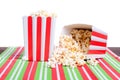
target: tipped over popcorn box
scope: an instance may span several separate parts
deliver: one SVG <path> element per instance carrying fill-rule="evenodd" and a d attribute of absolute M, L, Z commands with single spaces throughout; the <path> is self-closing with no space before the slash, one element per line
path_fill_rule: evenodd
<path fill-rule="evenodd" d="M 23 17 L 23 21 L 24 37 L 24 45 L 25 51 L 23 59 L 31 61 L 47 61 L 53 50 L 54 46 L 54 38 L 55 26 L 56 16 L 55 16 L 52 14 L 50 15 L 45 12 L 46 11 L 42 11 L 39 13 L 33 14 L 30 16 L 25 16 Z"/>
<path fill-rule="evenodd" d="M 48 60 L 48 66 L 52 68 L 56 68 L 55 67 L 56 64 L 60 64 L 64 66 L 68 66 L 73 67 L 82 66 L 86 64 L 95 65 L 99 62 L 96 59 L 96 58 L 100 58 L 104 57 L 106 50 L 107 34 L 104 32 L 98 29 L 91 25 L 81 24 L 71 24 L 73 25 L 68 25 L 63 27 L 63 29 L 59 38 L 59 43 L 55 48 L 52 55 Z"/>
<path fill-rule="evenodd" d="M 62 31 L 62 35 L 72 35 L 72 38 L 77 42 L 80 47 L 80 50 L 83 54 L 84 52 L 87 57 L 88 58 L 100 58 L 104 57 L 106 51 L 107 41 L 107 33 L 106 33 L 103 31 L 91 25 L 81 24 L 74 24 L 65 26 L 64 27 Z"/>

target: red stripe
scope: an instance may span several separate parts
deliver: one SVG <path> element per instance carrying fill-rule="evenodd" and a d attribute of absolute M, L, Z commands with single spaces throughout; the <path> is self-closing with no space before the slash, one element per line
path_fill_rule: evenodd
<path fill-rule="evenodd" d="M 4 70 L 4 69 L 7 65 L 9 61 L 8 60 L 12 59 L 13 57 L 20 48 L 20 47 L 15 50 L 15 51 L 8 59 L 6 63 L 4 63 L 0 70 Z"/>
<path fill-rule="evenodd" d="M 107 35 L 102 34 L 95 31 L 92 31 L 92 35 L 95 36 L 105 39 L 107 39 Z"/>
<path fill-rule="evenodd" d="M 18 50 L 21 48 L 19 46 L 15 51 L 8 59 L 9 60 L 13 59 L 13 58 Z"/>
<path fill-rule="evenodd" d="M 105 67 L 99 60 L 99 64 L 110 77 L 114 80 L 119 80 Z M 105 60 L 101 59 L 101 60 L 106 66 L 110 68 L 112 72 L 114 72 L 119 78 L 120 76 L 120 74 L 109 65 Z"/>
<path fill-rule="evenodd" d="M 1 77 L 1 80 L 5 80 L 6 76 L 7 76 L 14 65 L 17 60 L 17 59 L 14 59 L 10 65 L 9 66 Z M 6 67 L 9 63 L 11 61 L 8 61 L 13 58 L 12 56 L 10 56 L 10 57 L 6 63 L 1 67 L 0 72 L 1 73 Z M 14 55 L 18 52 L 19 48 L 17 48 L 17 50 L 12 54 Z M 22 53 L 23 49 L 22 47 L 22 50 L 18 53 L 19 57 L 21 53 Z M 15 57 L 16 58 L 18 56 Z M 12 57 L 12 58 L 11 58 L 11 57 Z"/>
<path fill-rule="evenodd" d="M 87 72 L 90 76 L 92 79 L 93 80 L 98 80 L 98 79 L 95 75 L 90 69 L 87 65 L 84 65 L 85 68 Z"/>
<path fill-rule="evenodd" d="M 120 77 L 120 73 L 119 73 L 107 62 L 103 59 L 101 59 L 108 67 Z"/>
<path fill-rule="evenodd" d="M 98 42 L 98 41 L 91 40 L 90 43 L 90 45 L 93 45 L 106 47 L 106 43 L 102 42 Z"/>
<path fill-rule="evenodd" d="M 60 79 L 62 80 L 66 80 L 64 72 L 62 65 L 58 65 L 60 75 Z"/>
<path fill-rule="evenodd" d="M 30 16 L 28 16 L 28 60 L 33 60 L 33 51 L 32 46 L 33 48 L 32 39 L 32 17 Z"/>
<path fill-rule="evenodd" d="M 83 79 L 84 80 L 89 80 L 85 73 L 84 72 L 82 68 L 83 67 L 78 67 L 78 69 Z"/>
<path fill-rule="evenodd" d="M 105 54 L 106 50 L 90 50 L 89 49 L 88 54 Z"/>
<path fill-rule="evenodd" d="M 119 56 L 115 56 L 117 54 L 113 53 L 115 54 L 114 56 L 109 50 L 111 49 L 107 50 L 108 53 L 115 58 Z"/>
<path fill-rule="evenodd" d="M 51 17 L 47 17 L 46 20 L 46 34 L 45 47 L 45 56 L 44 57 L 45 61 L 47 61 L 49 56 L 49 52 L 50 42 L 50 37 L 51 25 Z"/>
<path fill-rule="evenodd" d="M 30 80 L 34 80 L 35 75 L 37 67 L 38 62 L 34 62 L 34 65 L 32 71 L 31 70 Z"/>
<path fill-rule="evenodd" d="M 8 60 L 14 59 L 13 58 L 18 50 L 21 48 L 19 46 L 16 50 L 16 52 L 15 52 L 10 56 Z M 20 54 L 15 57 L 16 58 L 17 58 L 22 54 Z"/>
<path fill-rule="evenodd" d="M 120 73 L 119 73 L 108 63 L 103 59 L 101 59 L 108 67 L 120 77 Z"/>
<path fill-rule="evenodd" d="M 116 55 L 114 52 L 115 55 L 114 55 L 108 50 L 107 49 L 108 54 L 109 54 L 114 57 L 114 58 L 120 62 L 120 60 L 118 56 L 116 58 L 115 54 Z"/>
<path fill-rule="evenodd" d="M 1 77 L 1 80 L 5 80 L 5 79 L 10 71 L 14 65 L 16 61 L 17 60 L 13 60 L 12 62 L 4 73 Z M 1 67 L 0 73 L 3 72 L 1 70 L 3 70 Z M 6 64 L 7 64 L 11 61 L 7 61 Z M 6 65 L 5 64 L 5 66 L 6 66 Z M 5 67 L 4 66 L 4 68 L 5 68 Z"/>
<path fill-rule="evenodd" d="M 26 70 L 23 77 L 23 80 L 27 80 L 29 74 L 32 64 L 32 62 L 29 62 L 27 66 Z"/>
<path fill-rule="evenodd" d="M 57 80 L 57 77 L 56 68 L 52 68 L 52 80 Z"/>
<path fill-rule="evenodd" d="M 42 25 L 42 21 L 41 17 L 37 17 L 37 46 L 36 44 L 37 48 L 36 52 L 37 54 L 36 55 L 37 61 L 40 61 L 41 55 L 41 35 L 42 29 L 41 31 Z"/>

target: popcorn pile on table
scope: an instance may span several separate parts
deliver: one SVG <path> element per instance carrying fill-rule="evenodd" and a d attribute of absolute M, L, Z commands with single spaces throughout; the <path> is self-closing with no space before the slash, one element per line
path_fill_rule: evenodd
<path fill-rule="evenodd" d="M 48 66 L 52 68 L 54 68 L 56 64 L 62 64 L 63 66 L 67 66 L 74 67 L 81 66 L 87 63 L 93 65 L 95 65 L 99 62 L 94 58 L 90 59 L 86 59 L 88 58 L 83 54 L 86 54 L 88 50 L 90 39 L 91 35 L 91 31 L 87 30 L 79 29 L 74 29 L 71 31 L 71 35 L 61 35 L 60 38 L 59 42 L 59 46 L 56 46 L 55 50 L 54 50 L 53 54 L 48 60 Z"/>

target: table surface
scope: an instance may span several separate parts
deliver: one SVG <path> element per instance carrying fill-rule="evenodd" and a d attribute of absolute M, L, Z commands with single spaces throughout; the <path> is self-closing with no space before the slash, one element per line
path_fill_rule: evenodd
<path fill-rule="evenodd" d="M 0 54 L 1 58 L 0 63 L 1 71 L 1 80 L 14 80 L 12 79 L 19 80 L 39 80 L 37 79 L 44 80 L 120 80 L 120 56 L 116 56 L 119 55 L 120 55 L 120 48 L 116 47 L 117 48 L 109 47 L 106 51 L 106 53 L 104 58 L 100 58 L 96 60 L 99 62 L 96 66 L 89 65 L 91 64 L 86 64 L 82 66 L 74 67 L 76 68 L 71 68 L 68 66 L 57 65 L 57 63 L 55 68 L 50 68 L 47 66 L 47 62 L 43 62 L 39 61 L 40 62 L 34 61 L 32 61 L 22 60 L 23 53 L 24 51 L 23 47 L 8 47 L 10 48 L 5 47 L 1 47 L 0 50 L 2 53 Z"/>
<path fill-rule="evenodd" d="M 108 47 L 108 48 L 118 55 L 119 57 L 120 55 L 120 47 Z"/>
<path fill-rule="evenodd" d="M 120 47 L 107 47 L 111 50 L 119 56 L 120 56 Z M 0 47 L 0 53 L 4 51 L 7 47 Z"/>

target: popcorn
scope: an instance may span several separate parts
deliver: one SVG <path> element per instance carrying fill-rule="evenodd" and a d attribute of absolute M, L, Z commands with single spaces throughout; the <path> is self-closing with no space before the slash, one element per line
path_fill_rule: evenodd
<path fill-rule="evenodd" d="M 98 63 L 98 61 L 94 58 L 87 60 L 87 63 L 91 65 L 97 65 Z"/>
<path fill-rule="evenodd" d="M 94 59 L 85 59 L 88 58 L 84 55 L 87 53 L 89 45 L 91 35 L 91 31 L 90 30 L 74 29 L 71 31 L 71 35 L 62 35 L 60 36 L 59 45 L 55 47 L 55 49 L 52 55 L 48 60 L 48 66 L 52 68 L 56 67 L 55 66 L 55 64 L 62 64 L 64 66 L 69 66 L 75 68 L 73 67 L 81 66 L 87 63 L 92 65 L 96 65 L 98 62 Z"/>
<path fill-rule="evenodd" d="M 90 40 L 91 36 L 91 31 L 89 30 L 77 29 L 73 29 L 71 32 L 72 38 L 76 41 L 77 41 L 78 44 L 81 50 L 80 51 L 86 54 L 88 50 Z"/>
<path fill-rule="evenodd" d="M 47 11 L 43 10 L 30 14 L 33 16 L 43 16 L 48 17 L 48 16 L 52 17 L 56 17 L 58 16 L 54 13 L 48 13 Z"/>

